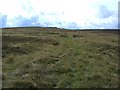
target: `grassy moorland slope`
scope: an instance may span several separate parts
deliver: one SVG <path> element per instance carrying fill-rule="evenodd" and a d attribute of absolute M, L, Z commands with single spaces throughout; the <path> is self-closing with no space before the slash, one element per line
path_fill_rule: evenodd
<path fill-rule="evenodd" d="M 2 49 L 3 56 L 2 54 L 3 70 L 3 88 L 5 88 L 10 87 L 8 88 L 15 87 L 19 88 L 21 87 L 26 88 L 31 87 L 42 88 L 46 87 L 47 88 L 88 88 L 95 87 L 100 88 L 98 87 L 107 88 L 113 88 L 118 87 L 118 72 L 120 72 L 120 69 L 118 69 L 118 31 L 80 31 L 60 30 L 56 28 L 12 28 L 8 29 L 3 29 L 2 42 L 3 48 L 2 46 L 3 51 Z"/>

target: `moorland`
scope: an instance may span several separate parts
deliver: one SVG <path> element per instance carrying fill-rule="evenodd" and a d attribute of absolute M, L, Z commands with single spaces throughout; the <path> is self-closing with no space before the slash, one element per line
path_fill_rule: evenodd
<path fill-rule="evenodd" d="M 27 27 L 24 27 L 20 28 L 3 28 L 2 31 L 2 68 L 3 72 L 2 74 L 3 88 L 114 88 L 118 87 L 118 74 L 120 73 L 120 69 L 118 67 L 118 54 L 119 56 L 118 47 L 118 31 L 116 30 L 67 30 L 55 28 L 47 28 L 31 27 L 25 28 Z"/>

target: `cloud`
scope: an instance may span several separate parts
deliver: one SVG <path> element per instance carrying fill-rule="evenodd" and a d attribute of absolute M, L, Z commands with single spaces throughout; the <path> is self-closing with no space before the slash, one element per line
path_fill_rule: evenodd
<path fill-rule="evenodd" d="M 97 15 L 101 18 L 109 18 L 107 17 L 112 16 L 113 12 L 112 12 L 105 7 L 106 6 L 101 6 L 99 10 L 99 15 Z"/>
<path fill-rule="evenodd" d="M 32 17 L 29 19 L 29 18 L 26 18 L 20 15 L 20 16 L 14 17 L 14 18 L 8 18 L 8 20 L 6 24 L 6 26 L 10 27 L 11 25 L 12 27 L 18 27 L 18 26 L 32 26 L 33 24 L 34 26 L 38 24 L 36 23 L 38 20 L 37 17 Z M 35 23 L 35 25 L 33 23 Z M 13 22 L 14 21 L 14 22 Z M 39 24 L 38 25 L 39 25 Z"/>
<path fill-rule="evenodd" d="M 118 0 L 77 0 L 12 0 L 12 2 L 11 2 L 8 0 L 0 0 L 0 13 L 2 13 L 2 19 L 3 19 L 2 23 L 2 27 L 22 26 L 33 26 L 52 27 L 66 28 L 80 29 L 84 29 L 89 28 L 93 29 L 102 28 L 108 29 L 117 28 L 118 24 Z"/>
<path fill-rule="evenodd" d="M 5 16 L 2 16 L 2 26 L 5 27 L 6 25 L 7 19 L 7 15 L 3 15 Z"/>

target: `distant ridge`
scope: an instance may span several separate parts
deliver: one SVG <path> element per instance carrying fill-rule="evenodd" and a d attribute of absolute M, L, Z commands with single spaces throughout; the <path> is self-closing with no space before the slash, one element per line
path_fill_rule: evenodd
<path fill-rule="evenodd" d="M 64 28 L 52 27 L 46 27 L 34 26 L 31 26 L 27 27 L 3 27 L 0 29 L 10 29 L 14 28 L 12 29 L 25 28 L 39 28 L 50 29 L 54 29 L 65 30 L 69 30 L 72 31 L 70 30 L 75 31 L 119 31 L 120 29 L 68 29 Z"/>

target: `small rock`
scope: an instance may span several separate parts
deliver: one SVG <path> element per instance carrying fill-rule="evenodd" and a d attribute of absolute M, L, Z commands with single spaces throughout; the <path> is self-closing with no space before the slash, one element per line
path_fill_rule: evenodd
<path fill-rule="evenodd" d="M 29 74 L 26 74 L 22 76 L 24 78 L 29 76 Z"/>

